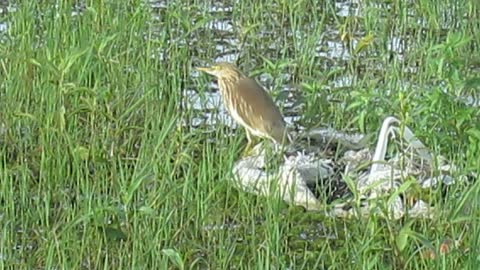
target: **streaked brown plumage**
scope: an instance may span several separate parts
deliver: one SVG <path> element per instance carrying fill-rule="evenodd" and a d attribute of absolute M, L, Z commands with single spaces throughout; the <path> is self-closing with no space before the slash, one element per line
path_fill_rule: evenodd
<path fill-rule="evenodd" d="M 241 125 L 245 128 L 247 135 L 248 142 L 247 151 L 253 142 L 252 135 L 263 138 L 267 138 L 278 144 L 283 144 L 287 141 L 291 143 L 291 139 L 286 128 L 286 124 L 280 111 L 268 93 L 254 80 L 244 75 L 240 70 L 230 63 L 221 62 L 208 67 L 197 68 L 197 70 L 203 71 L 217 77 L 219 86 L 223 99 L 225 105 L 231 116 Z"/>

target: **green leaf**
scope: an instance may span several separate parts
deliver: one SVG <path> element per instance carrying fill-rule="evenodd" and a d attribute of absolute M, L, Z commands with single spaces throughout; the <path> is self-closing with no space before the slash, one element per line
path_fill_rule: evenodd
<path fill-rule="evenodd" d="M 173 249 L 162 249 L 162 253 L 167 256 L 174 265 L 182 270 L 184 269 L 184 264 L 180 254 L 176 251 Z"/>
<path fill-rule="evenodd" d="M 88 159 L 89 153 L 89 152 L 88 148 L 81 146 L 77 146 L 73 151 L 73 153 L 74 157 L 80 160 L 84 160 Z"/>
<path fill-rule="evenodd" d="M 400 231 L 395 240 L 398 250 L 403 251 L 407 245 L 409 236 L 412 232 L 410 228 L 413 222 L 413 219 L 406 224 L 404 226 Z"/>
<path fill-rule="evenodd" d="M 361 39 L 358 44 L 355 50 L 355 54 L 357 54 L 368 47 L 373 43 L 374 39 L 374 35 L 370 33 L 369 34 Z"/>
<path fill-rule="evenodd" d="M 480 141 L 480 130 L 473 128 L 472 128 L 468 130 L 467 129 L 466 134 L 469 135 L 471 137 L 472 137 Z"/>
<path fill-rule="evenodd" d="M 103 227 L 104 232 L 107 239 L 111 241 L 122 241 L 127 240 L 127 236 L 123 231 L 122 229 L 116 226 L 113 226 L 110 225 Z"/>

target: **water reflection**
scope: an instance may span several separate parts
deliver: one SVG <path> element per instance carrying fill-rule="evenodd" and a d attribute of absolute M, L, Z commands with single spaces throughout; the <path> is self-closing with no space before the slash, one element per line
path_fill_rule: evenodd
<path fill-rule="evenodd" d="M 259 25 L 255 30 L 255 36 L 259 38 L 258 42 L 263 45 L 260 49 L 254 42 L 242 42 L 242 33 L 238 33 L 238 28 L 232 20 L 232 16 L 224 15 L 233 11 L 233 4 L 214 2 L 211 6 L 205 7 L 214 18 L 201 28 L 212 36 L 206 52 L 200 45 L 198 51 L 206 54 L 198 56 L 201 66 L 213 62 L 235 62 L 241 57 L 240 52 L 253 51 L 268 58 L 277 59 L 280 53 L 294 54 L 294 46 L 303 46 L 301 41 L 311 38 L 317 40 L 317 47 L 313 52 L 313 57 L 320 59 L 317 63 L 322 63 L 321 59 L 330 59 L 334 62 L 352 60 L 349 50 L 343 42 L 338 39 L 339 31 L 332 25 L 324 25 L 325 29 L 316 37 L 311 34 L 319 33 L 318 26 L 313 23 L 307 23 L 294 28 L 275 29 L 270 25 Z M 201 85 L 205 80 L 200 80 L 195 73 L 193 80 L 194 87 L 189 87 L 188 91 L 184 91 L 187 108 L 195 113 L 187 125 L 209 125 L 224 124 L 236 129 L 237 125 L 225 111 L 219 91 L 205 93 L 205 86 Z M 294 93 L 300 93 L 299 89 L 285 85 L 291 82 L 292 76 L 284 73 L 276 74 L 275 85 L 272 85 L 272 74 L 263 73 L 254 77 L 269 91 L 276 90 L 276 94 L 286 96 L 286 98 L 278 100 L 284 112 L 286 122 L 290 126 L 295 125 L 300 119 L 297 108 L 293 108 L 296 98 Z M 357 1 L 339 1 L 335 7 L 340 17 L 344 14 L 359 14 L 359 6 Z M 351 85 L 352 81 L 351 77 L 338 77 L 333 80 L 332 87 Z M 161 1 L 157 1 L 154 5 L 156 9 L 165 9 L 168 7 Z M 286 43 L 280 43 L 276 41 L 279 34 L 290 41 Z M 193 36 L 194 41 L 204 44 L 206 40 L 201 37 Z M 247 74 L 251 69 L 259 68 L 256 66 L 242 67 Z M 215 84 L 208 85 L 208 90 L 217 89 Z M 248 64 L 255 63 L 255 59 L 248 59 Z M 213 58 L 208 59 L 205 55 L 213 55 Z M 279 13 L 271 16 L 284 16 Z M 212 77 L 206 80 L 215 80 Z M 282 11 L 282 6 L 277 8 Z M 298 43 L 294 45 L 289 42 Z"/>
<path fill-rule="evenodd" d="M 337 10 L 336 14 L 339 16 L 343 17 L 358 16 L 362 16 L 360 12 L 359 6 L 360 2 L 358 1 L 338 1 L 334 4 Z"/>

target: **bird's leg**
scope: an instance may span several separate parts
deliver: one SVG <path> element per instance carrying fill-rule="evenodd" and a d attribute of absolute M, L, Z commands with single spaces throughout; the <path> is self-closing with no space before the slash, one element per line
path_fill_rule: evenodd
<path fill-rule="evenodd" d="M 249 129 L 245 129 L 247 137 L 248 142 L 246 147 L 243 152 L 242 156 L 248 156 L 249 153 L 254 143 L 254 140 L 251 134 L 248 130 Z"/>

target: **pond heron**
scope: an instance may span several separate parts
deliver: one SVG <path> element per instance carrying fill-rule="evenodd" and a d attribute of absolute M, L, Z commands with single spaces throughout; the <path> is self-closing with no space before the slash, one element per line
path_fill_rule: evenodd
<path fill-rule="evenodd" d="M 284 145 L 293 142 L 286 128 L 286 124 L 280 111 L 273 100 L 263 87 L 253 79 L 246 76 L 236 67 L 233 64 L 221 62 L 208 67 L 196 67 L 197 70 L 205 72 L 214 76 L 218 79 L 218 84 L 225 106 L 230 114 L 236 122 L 245 128 L 248 142 L 247 146 L 243 154 L 247 153 L 253 144 L 253 136 L 272 140 L 277 145 Z"/>

